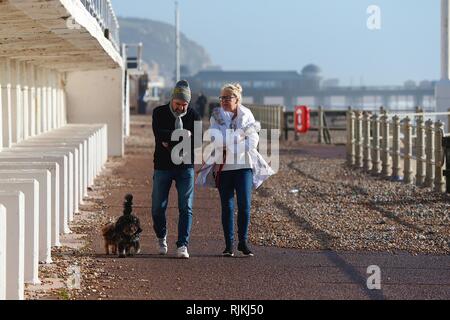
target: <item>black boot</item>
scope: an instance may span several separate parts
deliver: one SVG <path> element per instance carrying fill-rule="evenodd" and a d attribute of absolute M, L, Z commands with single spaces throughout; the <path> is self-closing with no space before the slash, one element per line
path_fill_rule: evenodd
<path fill-rule="evenodd" d="M 233 251 L 232 246 L 227 246 L 225 250 L 223 251 L 222 255 L 225 257 L 233 257 L 234 255 Z"/>
<path fill-rule="evenodd" d="M 242 255 L 249 256 L 254 256 L 253 252 L 249 249 L 247 243 L 243 242 L 245 243 L 239 243 L 238 246 L 238 250 L 242 252 L 244 254 Z"/>

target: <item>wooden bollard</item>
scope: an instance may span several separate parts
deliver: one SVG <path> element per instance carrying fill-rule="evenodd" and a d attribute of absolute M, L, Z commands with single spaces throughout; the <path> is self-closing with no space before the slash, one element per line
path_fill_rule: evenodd
<path fill-rule="evenodd" d="M 388 115 L 385 112 L 384 114 L 381 118 L 382 134 L 381 140 L 382 142 L 381 146 L 382 164 L 382 170 L 381 174 L 384 176 L 389 177 L 390 175 L 390 145 L 389 141 L 390 137 L 390 132 Z"/>
<path fill-rule="evenodd" d="M 371 121 L 373 137 L 372 138 L 372 173 L 375 174 L 379 174 L 381 171 L 380 147 L 380 140 L 379 142 L 380 134 L 380 124 L 379 117 L 376 113 L 372 117 L 372 121 Z"/>
<path fill-rule="evenodd" d="M 396 115 L 392 118 L 393 124 L 393 142 L 392 163 L 392 174 L 391 176 L 393 180 L 400 180 L 400 170 L 401 172 L 400 163 L 400 128 L 401 130 L 400 123 L 400 118 Z"/>
<path fill-rule="evenodd" d="M 423 187 L 429 187 L 427 188 L 433 187 L 434 178 L 434 169 L 435 153 L 434 149 L 435 143 L 435 129 L 434 124 L 432 120 L 428 120 L 426 123 L 426 146 L 425 150 L 426 154 L 426 175 Z"/>
<path fill-rule="evenodd" d="M 369 112 L 364 112 L 363 115 L 363 169 L 366 171 L 370 171 L 371 167 L 371 155 L 370 134 L 370 116 L 371 116 Z"/>
<path fill-rule="evenodd" d="M 411 119 L 407 116 L 404 120 L 403 132 L 404 134 L 404 183 L 409 184 L 413 182 L 413 175 L 411 163 L 412 157 L 412 132 Z"/>
<path fill-rule="evenodd" d="M 425 128 L 424 124 L 423 117 L 418 117 L 416 124 L 416 135 L 417 133 L 416 140 L 416 185 L 421 187 L 424 183 L 425 179 L 425 167 L 426 163 L 425 152 Z"/>
<path fill-rule="evenodd" d="M 356 167 L 361 168 L 363 167 L 363 144 L 362 123 L 362 112 L 357 110 L 356 115 L 356 150 L 355 163 Z"/>
<path fill-rule="evenodd" d="M 443 174 L 444 156 L 443 150 L 442 143 L 444 132 L 443 130 L 444 126 L 442 122 L 438 121 L 435 125 L 435 179 L 434 188 L 436 192 L 445 192 L 445 183 Z"/>

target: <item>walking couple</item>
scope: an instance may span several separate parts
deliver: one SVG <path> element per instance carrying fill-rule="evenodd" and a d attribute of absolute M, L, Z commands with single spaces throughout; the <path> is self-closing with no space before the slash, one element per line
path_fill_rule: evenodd
<path fill-rule="evenodd" d="M 197 185 L 209 187 L 211 180 L 218 189 L 221 201 L 222 222 L 225 244 L 224 256 L 230 257 L 234 255 L 234 196 L 236 191 L 238 211 L 238 250 L 247 256 L 254 256 L 248 244 L 248 231 L 250 222 L 251 200 L 252 190 L 258 188 L 273 172 L 257 150 L 260 126 L 249 109 L 242 105 L 242 87 L 238 84 L 227 84 L 222 88 L 220 98 L 221 106 L 213 110 L 209 126 L 222 136 L 216 141 L 224 141 L 219 145 L 215 144 L 212 153 L 199 171 L 196 181 Z M 186 161 L 176 164 L 173 160 L 176 155 L 180 141 L 172 141 L 172 133 L 176 130 L 184 130 L 184 137 L 191 139 L 189 159 L 194 159 L 194 148 L 202 146 L 194 144 L 194 122 L 202 120 L 197 112 L 189 106 L 191 98 L 191 91 L 187 81 L 181 80 L 176 85 L 173 91 L 171 101 L 167 104 L 154 109 L 152 122 L 155 139 L 154 168 L 152 200 L 152 214 L 154 230 L 158 239 L 158 249 L 160 254 L 164 255 L 168 253 L 166 215 L 169 193 L 173 180 L 177 189 L 179 214 L 178 225 L 178 236 L 176 256 L 180 258 L 189 258 L 188 247 L 193 214 L 194 186 L 195 173 L 193 161 Z"/>

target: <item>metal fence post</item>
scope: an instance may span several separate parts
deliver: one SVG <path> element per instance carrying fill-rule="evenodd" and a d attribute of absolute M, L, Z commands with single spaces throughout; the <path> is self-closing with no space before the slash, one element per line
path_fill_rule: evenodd
<path fill-rule="evenodd" d="M 401 172 L 400 163 L 400 119 L 396 114 L 393 118 L 393 142 L 392 163 L 392 179 L 397 181 L 400 180 L 400 170 Z"/>
<path fill-rule="evenodd" d="M 424 186 L 429 188 L 433 186 L 434 178 L 434 169 L 435 153 L 434 149 L 435 143 L 435 131 L 434 124 L 432 120 L 428 120 L 426 123 L 426 175 L 425 179 Z"/>
<path fill-rule="evenodd" d="M 425 128 L 424 124 L 423 117 L 418 117 L 416 124 L 417 128 L 416 130 L 417 134 L 416 141 L 416 185 L 421 187 L 424 183 L 425 179 L 425 167 L 426 163 L 425 152 Z"/>
<path fill-rule="evenodd" d="M 443 175 L 444 156 L 442 144 L 443 136 L 444 131 L 443 130 L 444 125 L 441 121 L 437 121 L 435 125 L 435 192 L 445 192 L 445 183 Z"/>
<path fill-rule="evenodd" d="M 318 109 L 318 124 L 319 128 L 318 135 L 318 143 L 321 144 L 323 143 L 323 137 L 324 139 L 323 132 L 324 134 L 323 127 L 324 129 L 323 115 L 323 111 L 322 106 L 319 106 Z"/>
<path fill-rule="evenodd" d="M 372 117 L 372 135 L 373 133 L 372 142 L 372 173 L 375 174 L 379 174 L 381 170 L 380 148 L 380 140 L 379 142 L 380 136 L 379 137 L 380 131 L 380 124 L 379 117 L 376 113 Z"/>
<path fill-rule="evenodd" d="M 412 131 L 411 120 L 408 116 L 404 120 L 404 143 L 405 147 L 404 158 L 404 183 L 409 184 L 413 182 L 413 172 L 411 167 L 412 153 Z"/>

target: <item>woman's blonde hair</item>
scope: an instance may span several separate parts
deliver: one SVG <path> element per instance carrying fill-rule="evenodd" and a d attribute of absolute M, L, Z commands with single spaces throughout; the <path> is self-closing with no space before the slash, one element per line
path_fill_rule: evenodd
<path fill-rule="evenodd" d="M 238 83 L 227 83 L 229 84 L 225 84 L 222 88 L 221 91 L 231 91 L 237 98 L 239 102 L 242 102 L 242 94 L 243 90 L 241 85 Z"/>

